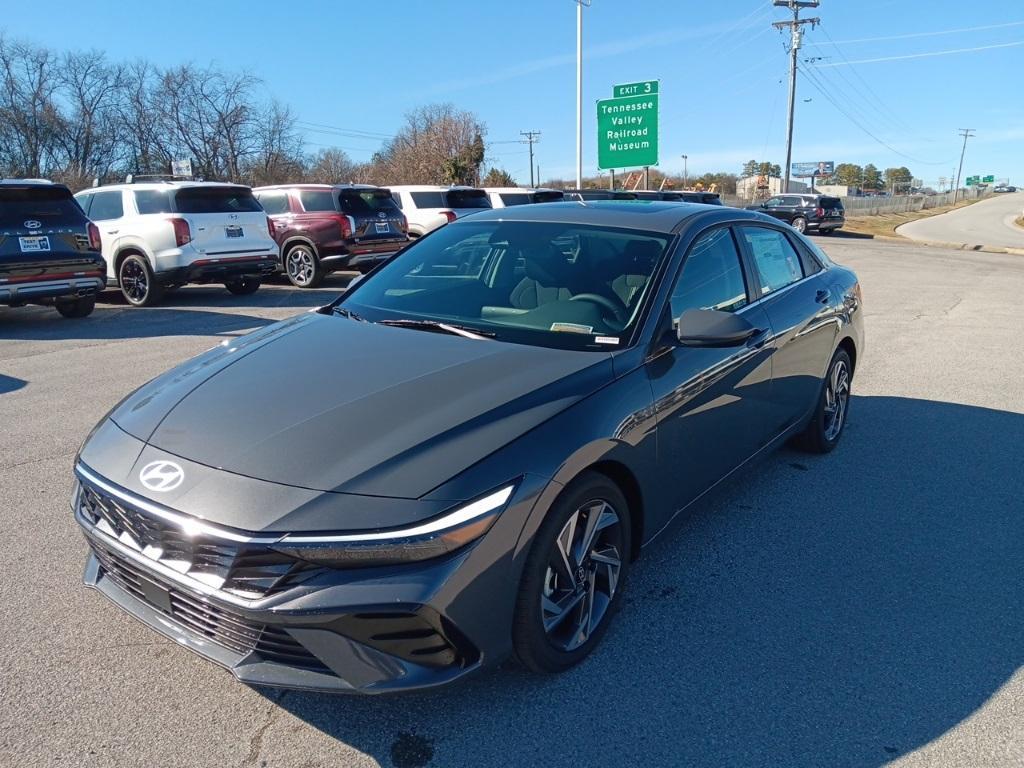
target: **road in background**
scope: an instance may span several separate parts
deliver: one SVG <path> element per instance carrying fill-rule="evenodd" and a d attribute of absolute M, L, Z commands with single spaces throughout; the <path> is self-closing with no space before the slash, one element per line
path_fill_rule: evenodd
<path fill-rule="evenodd" d="M 1012 223 L 1024 213 L 1024 192 L 998 194 L 971 205 L 942 214 L 901 225 L 896 231 L 900 235 L 914 240 L 1014 248 L 1024 249 L 1024 230 Z"/>
<path fill-rule="evenodd" d="M 67 322 L 46 308 L 0 309 L 0 486 L 4 500 L 0 613 L 5 645 L 0 670 L 0 766 L 454 766 L 783 765 L 1018 766 L 1024 763 L 1024 621 L 1020 569 L 1024 556 L 1020 448 L 1024 442 L 1024 358 L 1019 354 L 1024 258 L 819 237 L 834 258 L 857 269 L 863 283 L 868 346 L 858 363 L 847 433 L 835 453 L 817 457 L 784 450 L 747 473 L 650 547 L 633 571 L 624 608 L 593 658 L 561 677 L 536 677 L 511 666 L 436 692 L 378 699 L 255 690 L 134 621 L 80 582 L 87 548 L 67 506 L 73 455 L 89 430 L 123 395 L 170 366 L 227 338 L 325 302 L 345 283 L 336 276 L 319 292 L 267 286 L 251 297 L 231 297 L 219 288 L 182 287 L 160 308 L 140 310 L 102 303 L 91 318 Z"/>

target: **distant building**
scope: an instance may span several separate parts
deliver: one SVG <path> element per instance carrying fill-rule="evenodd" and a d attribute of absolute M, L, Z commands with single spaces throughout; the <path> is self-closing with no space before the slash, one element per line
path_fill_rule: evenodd
<path fill-rule="evenodd" d="M 758 191 L 758 185 L 759 179 L 767 184 L 767 189 L 760 190 L 762 194 L 773 195 L 782 194 L 783 179 L 777 177 L 749 176 L 737 179 L 736 193 L 738 197 L 750 199 L 754 198 Z M 789 192 L 800 193 L 809 191 L 809 186 L 805 183 L 791 179 Z"/>

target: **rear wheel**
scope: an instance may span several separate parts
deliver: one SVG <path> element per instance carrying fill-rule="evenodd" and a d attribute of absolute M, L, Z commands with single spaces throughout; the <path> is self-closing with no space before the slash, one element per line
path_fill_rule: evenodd
<path fill-rule="evenodd" d="M 806 232 L 807 226 L 807 219 L 801 216 L 798 216 L 793 220 L 792 225 L 798 232 L 802 233 Z"/>
<path fill-rule="evenodd" d="M 289 248 L 284 257 L 284 266 L 286 275 L 293 285 L 300 288 L 313 288 L 319 286 L 324 276 L 324 270 L 311 246 L 304 244 L 296 244 Z"/>
<path fill-rule="evenodd" d="M 810 421 L 805 429 L 794 441 L 795 445 L 804 450 L 817 453 L 827 453 L 834 449 L 842 435 L 848 414 L 852 375 L 852 364 L 849 356 L 845 350 L 838 349 L 831 362 L 823 384 L 819 401 Z"/>
<path fill-rule="evenodd" d="M 88 316 L 94 309 L 96 300 L 94 296 L 84 296 L 71 300 L 59 300 L 55 303 L 55 307 L 60 314 L 66 318 L 80 318 Z"/>
<path fill-rule="evenodd" d="M 259 288 L 261 284 L 260 278 L 247 276 L 224 283 L 227 290 L 235 295 L 249 295 L 255 293 Z"/>
<path fill-rule="evenodd" d="M 162 295 L 162 288 L 156 281 L 147 259 L 136 254 L 131 254 L 123 259 L 118 270 L 118 280 L 122 293 L 129 304 L 139 307 L 151 306 L 159 302 Z"/>
<path fill-rule="evenodd" d="M 601 473 L 587 472 L 579 477 L 561 494 L 536 534 L 524 571 L 515 608 L 513 638 L 516 655 L 524 666 L 537 672 L 560 672 L 580 662 L 597 646 L 618 606 L 629 567 L 630 521 L 627 503 L 618 487 Z"/>

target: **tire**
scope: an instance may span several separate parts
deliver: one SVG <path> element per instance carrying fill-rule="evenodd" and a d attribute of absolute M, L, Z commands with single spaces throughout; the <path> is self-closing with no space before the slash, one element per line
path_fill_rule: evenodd
<path fill-rule="evenodd" d="M 291 283 L 298 288 L 315 288 L 321 284 L 325 275 L 325 271 L 312 247 L 303 243 L 299 243 L 290 247 L 284 255 L 283 260 L 283 270 Z"/>
<path fill-rule="evenodd" d="M 794 229 L 801 233 L 805 233 L 807 229 L 807 219 L 801 216 L 797 216 L 791 223 Z"/>
<path fill-rule="evenodd" d="M 254 293 L 261 287 L 261 279 L 256 277 L 246 276 L 232 281 L 224 283 L 227 290 L 235 295 L 249 295 Z"/>
<path fill-rule="evenodd" d="M 65 318 L 82 318 L 88 316 L 93 312 L 96 300 L 96 296 L 85 296 L 72 300 L 56 301 L 55 306 L 56 310 Z"/>
<path fill-rule="evenodd" d="M 832 358 L 822 385 L 821 393 L 813 414 L 805 429 L 794 440 L 794 445 L 803 450 L 815 453 L 828 453 L 835 448 L 843 434 L 849 410 L 849 398 L 853 372 L 852 361 L 845 350 L 839 349 Z M 837 399 L 835 392 L 840 392 Z"/>
<path fill-rule="evenodd" d="M 156 282 L 153 272 L 146 258 L 136 254 L 129 254 L 120 264 L 118 268 L 118 283 L 124 297 L 132 306 L 141 307 L 153 306 L 161 300 L 163 293 L 162 287 Z"/>
<path fill-rule="evenodd" d="M 532 671 L 550 673 L 564 671 L 586 658 L 599 643 L 620 603 L 629 568 L 630 540 L 630 514 L 626 500 L 617 485 L 600 473 L 588 471 L 582 474 L 561 493 L 534 538 L 521 580 L 513 617 L 513 645 L 519 662 Z M 590 547 L 583 551 L 588 519 L 596 519 L 604 526 L 593 533 Z"/>

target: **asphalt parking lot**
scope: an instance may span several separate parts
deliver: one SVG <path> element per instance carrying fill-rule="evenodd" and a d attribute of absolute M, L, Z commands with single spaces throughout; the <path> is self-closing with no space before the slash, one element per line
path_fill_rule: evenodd
<path fill-rule="evenodd" d="M 72 459 L 88 430 L 125 394 L 172 365 L 227 338 L 326 302 L 347 282 L 339 275 L 315 292 L 271 284 L 250 297 L 233 297 L 220 288 L 183 287 L 154 310 L 129 309 L 109 294 L 91 318 L 71 322 L 44 308 L 0 309 L 0 488 L 6 504 L 0 541 L 0 619 L 6 635 L 0 668 L 0 766 L 488 766 L 492 765 L 1009 766 L 1024 764 L 1024 471 L 1020 453 L 1024 440 L 1024 258 L 835 237 L 816 239 L 835 259 L 858 269 L 864 290 L 868 349 L 859 362 L 847 434 L 837 451 L 823 458 L 783 451 L 749 472 L 649 548 L 632 573 L 627 604 L 595 656 L 562 677 L 540 678 L 509 667 L 437 692 L 368 699 L 249 689 L 223 671 L 162 639 L 80 584 L 87 549 L 67 507 Z"/>

